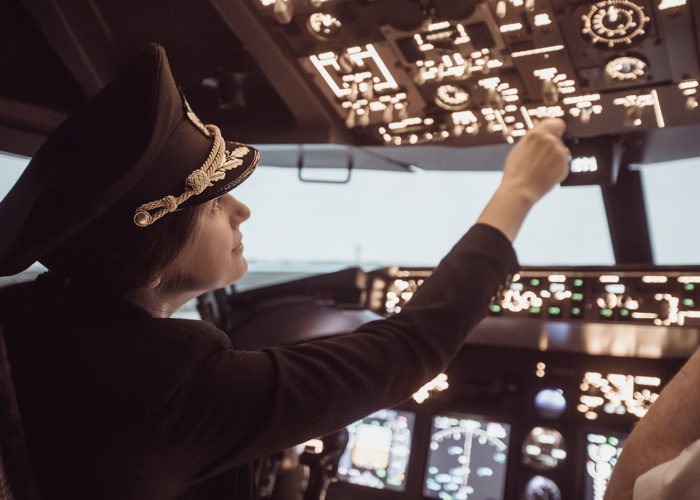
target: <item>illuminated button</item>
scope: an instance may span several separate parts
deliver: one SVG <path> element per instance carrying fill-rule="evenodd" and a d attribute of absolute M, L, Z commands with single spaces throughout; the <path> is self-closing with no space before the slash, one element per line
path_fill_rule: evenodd
<path fill-rule="evenodd" d="M 540 280 L 536 278 L 532 278 L 530 281 L 530 285 L 533 286 L 539 286 L 540 282 Z"/>
<path fill-rule="evenodd" d="M 609 308 L 605 308 L 600 310 L 600 315 L 603 317 L 607 318 L 611 318 L 613 315 L 613 310 Z"/>
<path fill-rule="evenodd" d="M 687 283 L 684 285 L 684 289 L 687 291 L 692 291 L 695 289 L 695 285 L 691 283 Z"/>
<path fill-rule="evenodd" d="M 578 292 L 572 294 L 572 300 L 577 301 L 582 301 L 583 299 L 583 294 Z"/>
<path fill-rule="evenodd" d="M 571 315 L 574 316 L 580 316 L 582 313 L 582 311 L 580 307 L 572 307 L 571 311 Z"/>
<path fill-rule="evenodd" d="M 611 436 L 609 437 L 608 438 L 608 442 L 613 446 L 617 446 L 619 443 L 619 439 L 615 437 Z"/>
<path fill-rule="evenodd" d="M 576 279 L 573 281 L 573 285 L 576 287 L 579 287 L 583 285 L 583 280 L 581 279 Z"/>
<path fill-rule="evenodd" d="M 494 304 L 490 306 L 490 310 L 492 314 L 498 314 L 500 313 L 502 309 L 500 305 L 496 304 Z"/>
<path fill-rule="evenodd" d="M 553 316 L 556 316 L 561 314 L 561 308 L 557 306 L 552 306 L 548 308 L 548 313 Z"/>
<path fill-rule="evenodd" d="M 529 313 L 535 315 L 539 314 L 541 312 L 541 308 L 540 307 L 532 306 L 529 309 Z"/>
<path fill-rule="evenodd" d="M 624 308 L 620 310 L 620 316 L 624 318 L 628 318 L 630 316 L 630 312 L 628 309 L 624 309 Z"/>
<path fill-rule="evenodd" d="M 694 307 L 694 300 L 690 298 L 684 298 L 682 301 L 683 305 L 689 307 Z"/>

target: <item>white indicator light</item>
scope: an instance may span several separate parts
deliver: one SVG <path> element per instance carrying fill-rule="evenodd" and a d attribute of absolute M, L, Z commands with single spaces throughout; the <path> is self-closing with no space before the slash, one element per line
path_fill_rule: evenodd
<path fill-rule="evenodd" d="M 669 280 L 666 276 L 652 275 L 647 275 L 642 277 L 642 281 L 645 283 L 665 283 Z"/>
<path fill-rule="evenodd" d="M 698 87 L 698 81 L 694 80 L 688 80 L 681 82 L 678 84 L 678 88 L 682 90 L 691 88 L 695 88 Z"/>
<path fill-rule="evenodd" d="M 678 8 L 686 5 L 687 0 L 661 0 L 658 6 L 659 11 L 675 8 Z"/>
<path fill-rule="evenodd" d="M 656 377 L 646 376 L 636 376 L 634 380 L 636 384 L 651 386 L 659 386 L 661 382 L 660 378 Z"/>
<path fill-rule="evenodd" d="M 523 28 L 523 25 L 520 23 L 511 23 L 513 24 L 508 24 L 500 26 L 500 31 L 503 33 L 515 31 L 517 31 Z"/>
<path fill-rule="evenodd" d="M 562 50 L 564 49 L 564 45 L 557 45 L 535 49 L 516 52 L 511 53 L 511 57 L 521 57 L 551 52 Z"/>
<path fill-rule="evenodd" d="M 625 293 L 625 285 L 623 284 L 609 284 L 605 286 L 605 291 L 613 294 L 620 295 Z"/>
<path fill-rule="evenodd" d="M 548 14 L 544 13 L 540 14 L 535 15 L 534 22 L 535 26 L 539 27 L 551 24 L 551 19 L 550 19 Z"/>
<path fill-rule="evenodd" d="M 428 26 L 428 31 L 435 31 L 445 29 L 450 27 L 450 23 L 448 21 L 444 21 L 444 22 L 435 23 Z"/>
<path fill-rule="evenodd" d="M 596 172 L 598 169 L 597 161 L 595 157 L 579 157 L 572 159 L 570 169 L 572 173 Z"/>
<path fill-rule="evenodd" d="M 528 444 L 525 449 L 526 453 L 532 456 L 537 456 L 541 454 L 541 448 L 536 445 L 530 444 Z"/>
<path fill-rule="evenodd" d="M 683 284 L 692 283 L 700 283 L 700 276 L 682 276 L 677 279 L 679 283 L 685 283 Z"/>
<path fill-rule="evenodd" d="M 567 105 L 576 104 L 583 102 L 589 102 L 596 101 L 600 100 L 600 94 L 589 94 L 587 95 L 563 98 L 563 104 Z"/>

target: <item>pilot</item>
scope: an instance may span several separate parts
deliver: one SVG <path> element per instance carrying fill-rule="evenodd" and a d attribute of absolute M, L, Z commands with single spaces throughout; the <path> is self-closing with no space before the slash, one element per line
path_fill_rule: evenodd
<path fill-rule="evenodd" d="M 474 226 L 459 240 L 400 314 L 363 325 L 354 332 L 288 347 L 252 352 L 235 350 L 226 334 L 207 322 L 169 318 L 178 307 L 200 294 L 238 281 L 247 271 L 240 226 L 251 214 L 247 206 L 227 193 L 248 178 L 258 162 L 258 152 L 250 146 L 225 141 L 216 126 L 200 122 L 175 84 L 163 47 L 153 44 L 123 73 L 49 136 L 0 206 L 0 275 L 16 274 L 38 260 L 51 271 L 37 280 L 0 289 L 0 317 L 29 453 L 41 491 L 47 499 L 241 499 L 255 497 L 254 461 L 271 453 L 339 429 L 376 410 L 398 404 L 445 368 L 461 347 L 469 329 L 483 318 L 493 292 L 519 267 L 511 244 L 531 206 L 567 175 L 568 151 L 560 139 L 566 125 L 560 119 L 544 120 L 519 141 L 507 157 L 501 183 Z"/>
<path fill-rule="evenodd" d="M 696 384 L 700 377 L 700 348 L 691 357 L 682 368 L 665 387 L 657 399 L 629 436 L 612 474 L 605 496 L 605 500 L 697 500 L 700 496 L 700 423 L 696 412 L 700 405 L 700 393 Z"/>

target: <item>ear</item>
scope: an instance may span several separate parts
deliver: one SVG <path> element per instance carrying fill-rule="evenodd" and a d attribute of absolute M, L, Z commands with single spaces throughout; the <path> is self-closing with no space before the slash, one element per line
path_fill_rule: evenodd
<path fill-rule="evenodd" d="M 161 285 L 162 281 L 162 276 L 157 276 L 154 278 L 148 283 L 147 288 L 153 290 L 157 288 Z"/>

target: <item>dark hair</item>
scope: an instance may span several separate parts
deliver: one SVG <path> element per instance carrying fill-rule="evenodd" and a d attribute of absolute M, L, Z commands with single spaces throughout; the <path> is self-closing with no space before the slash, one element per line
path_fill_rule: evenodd
<path fill-rule="evenodd" d="M 89 230 L 80 232 L 41 261 L 50 269 L 79 286 L 96 288 L 111 295 L 122 296 L 127 293 L 148 285 L 158 274 L 171 263 L 192 237 L 203 209 L 203 204 L 170 213 L 146 228 L 138 228 L 132 222 L 128 230 L 115 227 L 114 218 L 108 214 L 89 225 Z M 116 241 L 114 235 L 126 235 Z"/>

